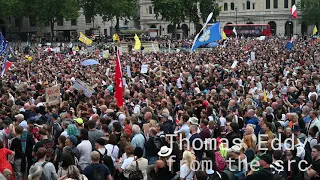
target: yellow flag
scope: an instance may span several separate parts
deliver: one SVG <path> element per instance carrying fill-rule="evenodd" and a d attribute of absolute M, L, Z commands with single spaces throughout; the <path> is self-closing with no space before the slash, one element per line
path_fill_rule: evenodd
<path fill-rule="evenodd" d="M 266 102 L 267 102 L 267 95 L 266 90 L 264 90 L 263 95 L 263 101 Z"/>
<path fill-rule="evenodd" d="M 92 44 L 92 40 L 88 38 L 82 33 L 80 31 L 80 35 L 79 40 L 80 41 L 88 45 Z"/>
<path fill-rule="evenodd" d="M 113 36 L 113 41 L 116 42 L 120 42 L 120 38 L 116 32 Z"/>
<path fill-rule="evenodd" d="M 136 51 L 140 51 L 141 47 L 141 43 L 139 38 L 135 33 L 135 38 L 134 36 L 135 42 L 134 48 Z"/>
<path fill-rule="evenodd" d="M 313 35 L 317 34 L 318 31 L 316 26 L 314 26 L 313 33 Z"/>
<path fill-rule="evenodd" d="M 222 38 L 223 40 L 227 39 L 227 37 L 224 31 L 222 31 Z"/>

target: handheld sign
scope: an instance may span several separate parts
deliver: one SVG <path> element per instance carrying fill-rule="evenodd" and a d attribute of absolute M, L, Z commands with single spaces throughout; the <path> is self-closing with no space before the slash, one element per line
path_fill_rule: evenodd
<path fill-rule="evenodd" d="M 54 105 L 56 105 L 60 103 L 60 86 L 53 86 L 55 87 L 46 88 L 45 92 L 46 94 L 46 102 L 49 106 Z"/>

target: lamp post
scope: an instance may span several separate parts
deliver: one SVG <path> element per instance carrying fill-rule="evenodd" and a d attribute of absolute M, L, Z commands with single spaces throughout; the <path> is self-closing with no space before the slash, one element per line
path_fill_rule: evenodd
<path fill-rule="evenodd" d="M 237 15 L 238 9 L 239 8 L 235 7 L 236 15 L 236 25 L 237 23 Z"/>

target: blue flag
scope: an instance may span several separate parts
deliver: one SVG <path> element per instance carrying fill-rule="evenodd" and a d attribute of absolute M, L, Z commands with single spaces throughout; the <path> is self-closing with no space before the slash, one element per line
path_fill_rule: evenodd
<path fill-rule="evenodd" d="M 286 44 L 285 48 L 288 50 L 291 50 L 293 48 L 294 44 L 292 41 L 290 41 Z"/>
<path fill-rule="evenodd" d="M 220 24 L 219 22 L 214 24 L 208 29 L 198 38 L 194 44 L 192 49 L 190 50 L 192 51 L 199 47 L 199 46 L 203 45 L 208 44 L 217 40 L 221 40 L 222 39 L 220 31 Z"/>
<path fill-rule="evenodd" d="M 7 42 L 4 37 L 1 31 L 0 34 L 0 54 L 1 56 L 6 49 L 8 44 L 7 43 Z"/>

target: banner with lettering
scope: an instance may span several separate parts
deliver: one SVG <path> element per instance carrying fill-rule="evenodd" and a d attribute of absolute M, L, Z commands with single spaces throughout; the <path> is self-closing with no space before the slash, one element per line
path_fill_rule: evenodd
<path fill-rule="evenodd" d="M 83 90 L 83 92 L 85 96 L 90 98 L 95 91 L 93 88 L 84 82 L 80 80 L 75 80 L 73 86 L 76 90 Z"/>

